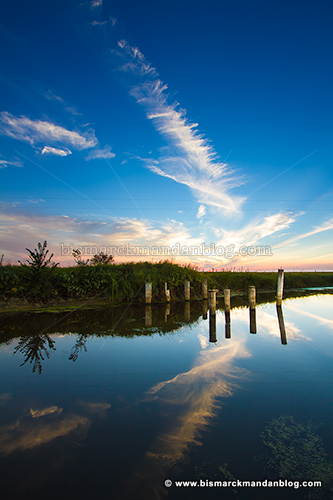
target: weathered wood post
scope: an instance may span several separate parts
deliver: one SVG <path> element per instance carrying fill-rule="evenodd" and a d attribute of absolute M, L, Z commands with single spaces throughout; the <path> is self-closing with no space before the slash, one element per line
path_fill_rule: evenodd
<path fill-rule="evenodd" d="M 224 297 L 225 311 L 229 311 L 230 313 L 231 305 L 231 300 L 230 289 L 224 289 Z"/>
<path fill-rule="evenodd" d="M 278 319 L 280 331 L 281 344 L 286 345 L 287 345 L 287 340 L 285 326 L 282 309 L 281 305 L 276 304 L 278 305 L 276 305 Z"/>
<path fill-rule="evenodd" d="M 257 333 L 256 322 L 256 290 L 254 286 L 250 286 L 249 289 L 249 295 L 250 315 L 250 333 L 256 334 Z"/>
<path fill-rule="evenodd" d="M 148 282 L 146 282 L 145 285 L 145 302 L 146 304 L 150 304 L 152 299 L 152 283 Z"/>
<path fill-rule="evenodd" d="M 188 302 L 185 302 L 184 310 L 184 314 L 185 322 L 190 322 L 190 302 L 186 301 Z"/>
<path fill-rule="evenodd" d="M 170 302 L 170 290 L 168 290 L 166 281 L 165 283 L 165 294 L 166 302 Z"/>
<path fill-rule="evenodd" d="M 278 272 L 277 291 L 277 305 L 281 305 L 282 303 L 283 294 L 284 280 L 284 271 L 283 269 L 279 269 Z"/>
<path fill-rule="evenodd" d="M 209 309 L 212 310 L 216 315 L 216 293 L 219 291 L 216 289 L 212 289 L 208 291 L 209 297 Z"/>
<path fill-rule="evenodd" d="M 256 306 L 256 290 L 255 286 L 250 286 L 249 289 L 249 300 L 250 308 L 255 308 Z"/>
<path fill-rule="evenodd" d="M 208 292 L 207 279 L 203 279 L 205 280 L 202 280 L 202 298 L 205 300 L 207 300 L 208 296 Z"/>
<path fill-rule="evenodd" d="M 231 329 L 230 320 L 231 300 L 230 289 L 224 289 L 224 294 L 225 314 L 225 338 L 231 338 Z"/>
<path fill-rule="evenodd" d="M 145 312 L 145 326 L 148 327 L 152 326 L 152 307 L 150 305 L 146 305 Z"/>
<path fill-rule="evenodd" d="M 190 299 L 190 281 L 186 280 L 184 283 L 184 296 L 186 301 L 189 301 Z"/>

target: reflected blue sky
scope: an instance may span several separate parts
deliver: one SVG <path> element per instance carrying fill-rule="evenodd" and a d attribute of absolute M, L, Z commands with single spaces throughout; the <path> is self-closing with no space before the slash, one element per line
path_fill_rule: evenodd
<path fill-rule="evenodd" d="M 29 498 L 57 481 L 56 491 L 65 488 L 85 498 L 85 491 L 98 481 L 95 494 L 102 495 L 105 489 L 112 491 L 114 498 L 135 498 L 135 492 L 142 491 L 143 498 L 162 498 L 165 492 L 162 479 L 195 479 L 195 467 L 206 462 L 211 463 L 212 472 L 225 462 L 229 464 L 234 475 L 246 479 L 260 471 L 251 461 L 260 447 L 259 436 L 268 421 L 283 415 L 292 415 L 298 423 L 310 420 L 322 425 L 321 432 L 328 450 L 332 450 L 331 434 L 332 400 L 332 353 L 333 295 L 324 295 L 284 301 L 282 308 L 288 344 L 282 346 L 275 304 L 265 304 L 257 308 L 257 335 L 249 334 L 249 316 L 247 308 L 231 309 L 231 339 L 224 338 L 224 311 L 217 311 L 217 343 L 209 343 L 208 322 L 201 319 L 191 324 L 184 324 L 171 334 L 132 337 L 87 336 L 84 347 L 74 362 L 70 357 L 79 334 L 50 334 L 56 348 L 44 360 L 41 374 L 32 371 L 32 364 L 23 364 L 22 353 L 13 354 L 19 339 L 1 345 L 0 440 L 2 475 L 15 464 L 30 483 L 28 492 L 4 478 L 6 499 L 12 487 L 19 498 Z M 92 456 L 95 464 L 93 475 L 87 475 Z M 67 467 L 74 478 L 80 469 L 80 479 L 68 480 Z M 23 465 L 28 460 L 37 467 L 35 472 Z"/>

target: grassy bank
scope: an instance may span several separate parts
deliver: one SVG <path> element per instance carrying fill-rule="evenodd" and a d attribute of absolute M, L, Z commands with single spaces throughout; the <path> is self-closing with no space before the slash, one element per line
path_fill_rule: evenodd
<path fill-rule="evenodd" d="M 155 263 L 144 262 L 121 264 L 71 267 L 65 268 L 44 268 L 37 271 L 28 267 L 18 266 L 0 266 L 0 299 L 3 306 L 10 303 L 23 304 L 41 304 L 60 303 L 64 301 L 85 299 L 104 300 L 114 303 L 135 301 L 139 302 L 144 300 L 144 283 L 149 280 L 153 285 L 153 300 L 164 300 L 164 283 L 168 282 L 172 300 L 184 298 L 184 281 L 188 279 L 191 283 L 191 295 L 193 299 L 201 297 L 201 284 L 203 279 L 207 279 L 209 288 L 216 288 L 222 292 L 224 288 L 230 288 L 233 293 L 247 293 L 248 286 L 256 286 L 258 291 L 276 291 L 277 273 L 249 272 L 228 272 L 202 273 L 190 267 L 183 267 L 167 262 Z M 285 289 L 309 287 L 324 287 L 333 285 L 333 273 L 324 272 L 303 273 L 285 273 Z"/>

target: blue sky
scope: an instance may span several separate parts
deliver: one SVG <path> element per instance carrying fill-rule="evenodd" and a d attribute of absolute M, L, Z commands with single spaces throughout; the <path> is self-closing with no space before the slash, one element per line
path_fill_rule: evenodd
<path fill-rule="evenodd" d="M 202 268 L 271 269 L 333 269 L 332 145 L 332 37 L 331 22 L 333 7 L 330 1 L 253 2 L 237 1 L 176 2 L 95 0 L 91 1 L 23 2 L 15 0 L 2 6 L 0 33 L 1 40 L 0 115 L 1 240 L 0 253 L 13 263 L 26 255 L 25 247 L 32 248 L 46 239 L 57 260 L 65 264 L 73 264 L 69 248 L 154 247 L 147 259 L 157 261 L 162 259 L 156 248 L 170 249 L 175 262 L 190 262 Z M 113 250 L 116 261 L 145 259 L 122 251 Z"/>

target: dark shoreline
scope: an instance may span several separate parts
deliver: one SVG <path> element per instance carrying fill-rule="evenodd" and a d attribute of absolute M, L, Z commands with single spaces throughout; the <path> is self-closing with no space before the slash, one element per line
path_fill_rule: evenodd
<path fill-rule="evenodd" d="M 38 303 L 34 304 L 30 304 L 22 302 L 17 299 L 12 299 L 5 303 L 0 303 L 0 313 L 3 315 L 12 315 L 30 313 L 38 314 L 53 313 L 68 313 L 80 310 L 96 310 L 100 309 L 125 307 L 133 304 L 141 306 L 145 305 L 144 301 L 136 302 L 131 301 L 111 302 L 107 299 L 83 298 L 81 299 L 70 299 L 59 301 L 53 301 L 49 303 L 43 304 Z M 331 287 L 293 288 L 284 290 L 284 300 L 289 298 L 304 297 L 321 294 L 333 294 L 333 286 Z M 259 290 L 257 293 L 257 303 L 275 302 L 276 293 L 271 290 Z M 247 302 L 247 291 L 236 291 L 231 293 L 231 298 L 236 299 L 246 297 L 241 302 Z M 153 300 L 152 305 L 160 306 L 166 304 L 165 300 Z M 191 297 L 191 302 L 199 302 L 203 300 L 200 296 Z M 217 292 L 217 299 L 223 303 L 223 291 Z M 171 304 L 184 302 L 183 298 L 176 298 L 171 301 Z M 232 305 L 232 308 L 237 306 Z"/>

